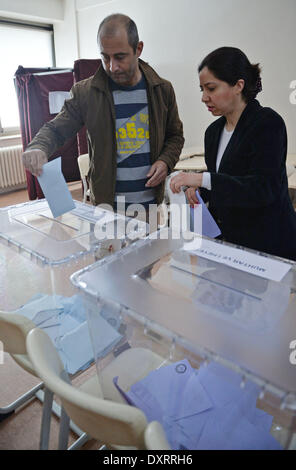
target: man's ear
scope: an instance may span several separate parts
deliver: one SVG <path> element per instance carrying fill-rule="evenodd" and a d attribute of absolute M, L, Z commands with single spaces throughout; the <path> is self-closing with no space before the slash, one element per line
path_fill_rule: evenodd
<path fill-rule="evenodd" d="M 144 44 L 142 41 L 139 41 L 137 46 L 136 53 L 138 59 L 141 55 L 143 50 Z"/>

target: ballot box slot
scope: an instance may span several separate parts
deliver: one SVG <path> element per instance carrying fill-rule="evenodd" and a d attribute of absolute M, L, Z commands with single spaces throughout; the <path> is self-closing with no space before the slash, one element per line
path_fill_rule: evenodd
<path fill-rule="evenodd" d="M 191 276 L 193 276 L 197 278 L 202 279 L 212 284 L 217 285 L 230 290 L 238 293 L 251 298 L 258 301 L 262 301 L 262 299 L 251 294 L 246 293 L 238 289 L 233 288 L 225 284 L 209 279 L 208 278 L 198 274 L 194 273 L 190 273 Z M 172 266 L 173 269 L 181 271 L 185 273 L 189 274 L 186 270 L 176 266 Z"/>

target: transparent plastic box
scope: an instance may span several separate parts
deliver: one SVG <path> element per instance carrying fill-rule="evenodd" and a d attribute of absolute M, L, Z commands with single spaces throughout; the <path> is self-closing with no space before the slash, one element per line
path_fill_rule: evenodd
<path fill-rule="evenodd" d="M 264 274 L 256 275 L 210 259 L 193 251 L 185 251 L 190 241 L 176 239 L 168 230 L 168 236 L 149 237 L 72 275 L 71 280 L 83 298 L 91 334 L 99 379 L 105 398 L 124 402 L 142 408 L 149 421 L 156 419 L 162 423 L 173 449 L 268 449 L 295 448 L 296 414 L 296 365 L 293 361 L 293 347 L 296 351 L 296 301 L 295 297 L 296 277 L 295 263 L 216 241 L 211 241 L 214 245 L 237 249 L 248 258 L 255 254 L 260 257 L 259 261 L 271 261 L 289 271 L 279 280 L 267 279 Z M 201 245 L 208 239 L 194 235 Z"/>
<path fill-rule="evenodd" d="M 0 310 L 9 313 L 17 313 L 28 317 L 38 326 L 45 329 L 54 342 L 60 353 L 66 368 L 72 374 L 88 366 L 94 359 L 83 305 L 69 279 L 72 273 L 108 255 L 114 251 L 122 249 L 138 237 L 146 234 L 146 224 L 139 222 L 136 232 L 134 226 L 129 219 L 93 206 L 75 201 L 75 209 L 57 218 L 53 218 L 46 200 L 39 200 L 0 209 Z"/>

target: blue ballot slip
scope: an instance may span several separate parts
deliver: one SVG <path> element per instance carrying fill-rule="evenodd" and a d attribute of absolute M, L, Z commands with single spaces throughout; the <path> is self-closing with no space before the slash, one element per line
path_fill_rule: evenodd
<path fill-rule="evenodd" d="M 70 211 L 76 207 L 61 170 L 61 157 L 59 157 L 43 165 L 42 175 L 37 178 L 47 201 L 52 213 L 54 218 L 55 218 L 65 213 Z"/>
<path fill-rule="evenodd" d="M 214 238 L 221 235 L 221 231 L 208 209 L 200 195 L 198 191 L 196 191 L 196 195 L 199 202 L 200 203 L 193 208 L 190 208 L 190 228 L 193 232 L 201 234 L 210 238 Z M 202 224 L 199 223 L 200 218 L 199 216 L 201 210 Z"/>
<path fill-rule="evenodd" d="M 262 450 L 281 449 L 279 444 L 270 433 L 273 417 L 256 407 L 256 403 L 260 390 L 257 385 L 248 381 L 242 389 L 240 375 L 229 369 L 217 363 L 204 364 L 197 370 L 192 367 L 186 358 L 181 361 L 161 367 L 149 373 L 146 377 L 131 386 L 130 390 L 124 392 L 120 387 L 118 376 L 113 379 L 115 385 L 130 405 L 136 406 L 144 412 L 149 422 L 155 420 L 159 421 L 163 426 L 172 449 L 210 449 L 214 450 L 221 449 L 245 450 L 258 449 Z"/>
<path fill-rule="evenodd" d="M 25 304 L 18 309 L 12 312 L 26 317 L 33 321 L 37 327 L 43 329 L 48 335 L 57 349 L 66 370 L 69 374 L 73 374 L 80 370 L 86 369 L 94 359 L 93 351 L 83 303 L 81 298 L 77 295 L 70 297 L 66 297 L 58 295 L 50 295 L 39 293 L 34 296 Z M 113 346 L 115 333 L 110 339 L 107 334 L 111 334 L 108 329 L 105 334 L 104 343 L 102 347 L 106 348 L 109 346 L 108 341 L 112 342 L 111 347 Z M 111 326 L 107 323 L 107 327 Z"/>

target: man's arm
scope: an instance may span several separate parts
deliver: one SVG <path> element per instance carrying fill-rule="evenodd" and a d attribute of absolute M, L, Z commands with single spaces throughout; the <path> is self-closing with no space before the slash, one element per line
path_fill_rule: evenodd
<path fill-rule="evenodd" d="M 164 145 L 161 153 L 157 161 L 152 165 L 147 177 L 151 178 L 146 182 L 146 187 L 155 187 L 165 180 L 168 174 L 173 171 L 174 168 L 179 159 L 184 143 L 183 130 L 183 126 L 178 114 L 178 110 L 174 91 L 172 85 L 170 84 L 169 92 L 168 113 Z"/>
<path fill-rule="evenodd" d="M 76 134 L 84 124 L 79 103 L 79 97 L 75 85 L 71 91 L 71 98 L 65 101 L 63 108 L 57 116 L 52 120 L 46 123 L 42 127 L 27 147 L 26 151 L 22 155 L 24 165 L 27 170 L 36 175 L 40 175 L 42 171 L 42 166 L 57 149 L 63 146 L 65 142 Z"/>
<path fill-rule="evenodd" d="M 174 168 L 179 159 L 184 143 L 183 130 L 183 126 L 182 122 L 179 117 L 175 94 L 172 85 L 170 84 L 169 94 L 168 109 L 168 114 L 165 137 L 164 145 L 159 159 L 167 164 L 168 169 L 169 173 L 173 171 Z"/>

